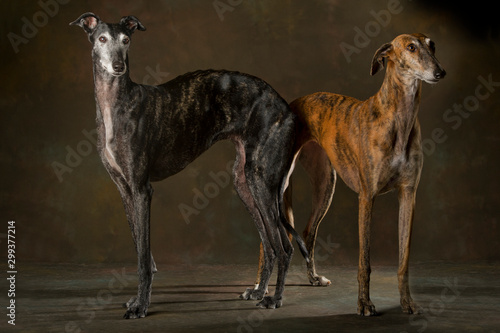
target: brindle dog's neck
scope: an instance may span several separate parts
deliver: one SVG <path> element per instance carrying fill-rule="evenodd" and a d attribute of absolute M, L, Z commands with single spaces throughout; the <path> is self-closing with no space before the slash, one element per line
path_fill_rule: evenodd
<path fill-rule="evenodd" d="M 397 151 L 402 151 L 406 148 L 411 132 L 417 120 L 417 116 L 420 102 L 421 90 L 421 81 L 419 80 L 397 72 L 394 63 L 388 61 L 388 64 L 384 81 L 375 99 L 379 104 L 387 118 L 391 119 L 395 130 L 398 132 L 398 139 L 395 147 Z"/>

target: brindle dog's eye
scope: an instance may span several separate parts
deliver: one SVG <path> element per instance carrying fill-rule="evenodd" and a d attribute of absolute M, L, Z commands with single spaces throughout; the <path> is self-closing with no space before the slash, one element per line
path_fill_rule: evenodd
<path fill-rule="evenodd" d="M 415 52 L 416 50 L 416 46 L 414 44 L 410 44 L 407 46 L 407 50 L 411 52 Z"/>
<path fill-rule="evenodd" d="M 99 36 L 99 41 L 102 43 L 106 43 L 107 42 L 107 38 L 103 36 L 101 36 L 100 38 Z"/>
<path fill-rule="evenodd" d="M 122 40 L 123 44 L 128 44 L 130 40 L 128 37 L 126 37 Z"/>

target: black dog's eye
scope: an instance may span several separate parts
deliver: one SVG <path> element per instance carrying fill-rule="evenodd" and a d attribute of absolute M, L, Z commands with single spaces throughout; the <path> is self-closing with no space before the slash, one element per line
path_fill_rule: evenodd
<path fill-rule="evenodd" d="M 100 38 L 99 36 L 99 41 L 102 43 L 106 43 L 107 42 L 107 38 L 103 36 L 101 36 Z"/>
<path fill-rule="evenodd" d="M 128 44 L 130 40 L 128 37 L 126 37 L 122 40 L 123 44 Z"/>
<path fill-rule="evenodd" d="M 410 44 L 407 46 L 407 50 L 413 53 L 414 52 L 416 51 L 416 46 L 414 44 Z"/>

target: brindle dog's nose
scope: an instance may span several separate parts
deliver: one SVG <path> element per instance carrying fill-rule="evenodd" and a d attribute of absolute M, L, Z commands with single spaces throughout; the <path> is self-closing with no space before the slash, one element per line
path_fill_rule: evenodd
<path fill-rule="evenodd" d="M 434 74 L 435 79 L 443 79 L 446 75 L 446 71 L 443 69 L 439 69 L 435 71 Z"/>

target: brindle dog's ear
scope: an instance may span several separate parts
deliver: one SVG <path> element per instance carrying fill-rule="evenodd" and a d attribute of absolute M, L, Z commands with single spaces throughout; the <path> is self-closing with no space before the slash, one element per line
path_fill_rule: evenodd
<path fill-rule="evenodd" d="M 385 67 L 385 59 L 388 55 L 388 54 L 392 49 L 393 47 L 391 43 L 387 43 L 383 45 L 376 51 L 376 52 L 372 60 L 370 75 L 375 75 L 380 69 Z"/>
<path fill-rule="evenodd" d="M 127 17 L 123 17 L 120 21 L 120 25 L 121 25 L 126 29 L 128 30 L 131 35 L 136 29 L 141 31 L 145 31 L 146 29 L 138 19 L 137 17 L 133 16 L 125 16 Z"/>
<path fill-rule="evenodd" d="M 91 35 L 94 31 L 97 26 L 101 21 L 99 17 L 93 13 L 89 12 L 82 14 L 78 19 L 70 23 L 70 25 L 75 25 L 79 26 L 84 29 L 85 32 L 89 35 Z"/>

